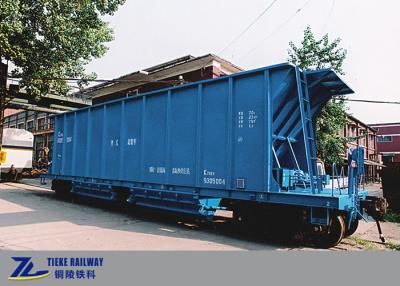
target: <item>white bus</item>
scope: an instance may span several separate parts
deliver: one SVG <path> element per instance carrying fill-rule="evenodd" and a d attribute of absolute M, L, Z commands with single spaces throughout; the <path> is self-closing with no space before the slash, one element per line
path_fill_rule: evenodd
<path fill-rule="evenodd" d="M 5 162 L 0 165 L 1 173 L 1 178 L 7 178 L 7 175 L 12 165 L 20 174 L 24 169 L 32 169 L 33 145 L 34 137 L 32 133 L 28 131 L 22 129 L 10 128 L 3 129 L 2 150 L 6 153 L 6 157 Z"/>

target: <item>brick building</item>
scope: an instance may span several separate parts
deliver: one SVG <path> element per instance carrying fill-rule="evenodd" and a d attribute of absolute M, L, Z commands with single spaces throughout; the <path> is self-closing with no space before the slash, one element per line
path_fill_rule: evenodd
<path fill-rule="evenodd" d="M 382 166 L 382 159 L 378 151 L 377 146 L 377 130 L 374 128 L 364 123 L 358 119 L 348 114 L 347 118 L 348 122 L 340 133 L 342 137 L 350 139 L 350 146 L 363 146 L 365 151 L 364 153 L 365 167 L 365 173 L 367 181 L 376 181 L 379 177 L 378 172 Z"/>
<path fill-rule="evenodd" d="M 377 146 L 378 152 L 382 155 L 384 163 L 389 162 L 400 162 L 400 122 L 396 123 L 390 123 L 374 124 L 370 124 L 370 126 L 377 130 Z"/>
<path fill-rule="evenodd" d="M 179 58 L 148 68 L 130 73 L 117 78 L 111 81 L 99 84 L 89 88 L 80 93 L 80 96 L 91 98 L 93 104 L 100 103 L 137 94 L 168 87 L 169 86 L 180 84 L 184 82 L 194 82 L 202 80 L 210 79 L 242 71 L 243 70 L 226 60 L 212 54 L 208 54 L 200 57 L 194 57 L 190 55 Z"/>

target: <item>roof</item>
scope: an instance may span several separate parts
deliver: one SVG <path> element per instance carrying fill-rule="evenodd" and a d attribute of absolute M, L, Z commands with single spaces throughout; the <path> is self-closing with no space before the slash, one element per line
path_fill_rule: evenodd
<path fill-rule="evenodd" d="M 347 113 L 348 118 L 352 119 L 351 120 L 359 123 L 365 127 L 370 129 L 376 132 L 377 130 L 372 126 L 369 124 L 367 124 L 363 122 L 357 118 L 352 115 L 348 114 Z"/>
<path fill-rule="evenodd" d="M 393 123 L 379 123 L 369 124 L 370 126 L 377 127 L 383 127 L 396 126 L 400 126 L 400 122 L 395 122 Z"/>
<path fill-rule="evenodd" d="M 192 71 L 207 67 L 212 66 L 214 61 L 218 62 L 221 66 L 224 69 L 231 73 L 243 71 L 244 70 L 228 61 L 213 54 L 207 54 L 199 57 L 195 57 L 191 55 L 184 56 L 161 64 L 127 74 L 114 79 L 88 88 L 78 93 L 87 97 L 94 98 L 99 97 L 114 93 L 131 89 L 149 82 L 155 82 L 164 80 L 171 77 L 178 76 L 185 72 Z"/>

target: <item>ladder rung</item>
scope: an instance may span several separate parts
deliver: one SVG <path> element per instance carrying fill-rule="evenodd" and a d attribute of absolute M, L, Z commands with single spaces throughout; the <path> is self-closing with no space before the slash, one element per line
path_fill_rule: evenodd
<path fill-rule="evenodd" d="M 311 121 L 311 118 L 307 117 L 305 117 L 306 120 Z"/>
<path fill-rule="evenodd" d="M 312 137 L 306 137 L 310 140 L 314 140 L 314 138 Z"/>
<path fill-rule="evenodd" d="M 309 102 L 309 100 L 305 98 L 302 99 L 306 102 Z"/>

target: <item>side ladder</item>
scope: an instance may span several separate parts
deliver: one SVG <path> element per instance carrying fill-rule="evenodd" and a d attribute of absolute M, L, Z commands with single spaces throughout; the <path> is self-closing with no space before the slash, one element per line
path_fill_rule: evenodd
<path fill-rule="evenodd" d="M 316 143 L 314 135 L 310 102 L 306 77 L 305 73 L 300 71 L 299 67 L 297 65 L 296 70 L 296 75 L 297 87 L 302 126 L 303 132 L 303 136 L 305 148 L 305 152 L 307 164 L 307 168 L 310 179 L 310 184 L 312 193 L 316 193 L 316 186 L 314 177 L 317 173 Z"/>

